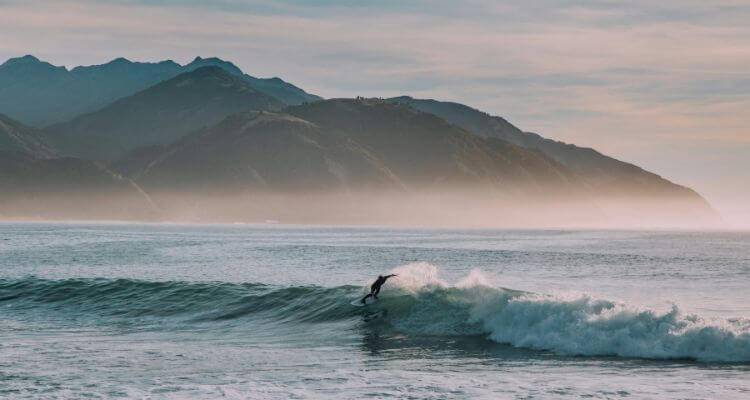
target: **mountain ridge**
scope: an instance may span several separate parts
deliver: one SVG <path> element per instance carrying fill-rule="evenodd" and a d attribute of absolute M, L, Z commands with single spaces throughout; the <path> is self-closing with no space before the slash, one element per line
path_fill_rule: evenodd
<path fill-rule="evenodd" d="M 278 78 L 258 78 L 244 73 L 232 63 L 215 57 L 203 58 L 199 56 L 189 63 L 181 65 L 171 60 L 152 62 L 138 62 L 119 57 L 103 64 L 72 67 L 56 66 L 30 55 L 7 59 L 0 67 L 0 111 L 27 125 L 39 128 L 67 121 L 81 114 L 92 112 L 104 107 L 120 98 L 128 96 L 185 72 L 189 72 L 202 66 L 216 65 L 226 69 L 230 72 L 241 77 L 259 90 L 288 104 L 300 104 L 307 101 L 315 101 L 321 98 L 308 93 L 296 86 Z"/>

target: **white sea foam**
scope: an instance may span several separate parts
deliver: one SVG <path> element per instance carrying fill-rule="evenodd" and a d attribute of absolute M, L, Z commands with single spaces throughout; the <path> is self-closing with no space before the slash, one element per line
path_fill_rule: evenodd
<path fill-rule="evenodd" d="M 413 263 L 393 269 L 400 277 L 393 281 L 394 292 L 403 291 L 416 302 L 397 310 L 391 320 L 396 328 L 415 333 L 452 335 L 463 334 L 482 334 L 494 341 L 519 347 L 549 350 L 572 355 L 636 357 L 658 359 L 692 359 L 704 361 L 750 362 L 750 318 L 704 318 L 698 315 L 682 313 L 677 305 L 665 312 L 594 298 L 585 294 L 573 297 L 566 297 L 525 293 L 507 289 L 491 287 L 479 271 L 474 271 L 454 285 L 442 280 L 435 266 L 425 263 Z"/>

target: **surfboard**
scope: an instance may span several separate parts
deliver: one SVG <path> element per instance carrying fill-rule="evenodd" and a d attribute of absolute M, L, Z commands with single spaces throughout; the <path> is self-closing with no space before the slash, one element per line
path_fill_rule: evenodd
<path fill-rule="evenodd" d="M 361 307 L 375 303 L 378 300 L 373 297 L 368 297 L 365 303 L 362 303 L 361 298 L 358 298 L 352 301 L 350 304 L 354 306 Z"/>

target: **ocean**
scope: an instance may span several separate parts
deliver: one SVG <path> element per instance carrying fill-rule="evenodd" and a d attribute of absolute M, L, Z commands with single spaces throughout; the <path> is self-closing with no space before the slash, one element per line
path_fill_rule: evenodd
<path fill-rule="evenodd" d="M 499 399 L 564 398 L 749 399 L 750 390 L 750 232 L 717 232 L 521 230 L 452 230 L 270 225 L 205 225 L 93 223 L 26 223 L 0 222 L 0 398 L 299 399 Z M 378 303 L 364 307 L 352 306 L 379 274 L 398 273 L 384 285 Z"/>

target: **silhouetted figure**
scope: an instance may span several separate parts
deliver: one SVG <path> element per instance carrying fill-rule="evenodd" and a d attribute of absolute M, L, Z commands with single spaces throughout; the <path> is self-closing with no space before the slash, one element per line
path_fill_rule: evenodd
<path fill-rule="evenodd" d="M 366 299 L 369 297 L 373 297 L 377 300 L 377 296 L 380 291 L 381 287 L 386 281 L 390 277 L 398 276 L 395 274 L 391 274 L 385 276 L 379 275 L 377 279 L 371 286 L 371 292 L 362 298 L 361 302 L 366 305 Z"/>

